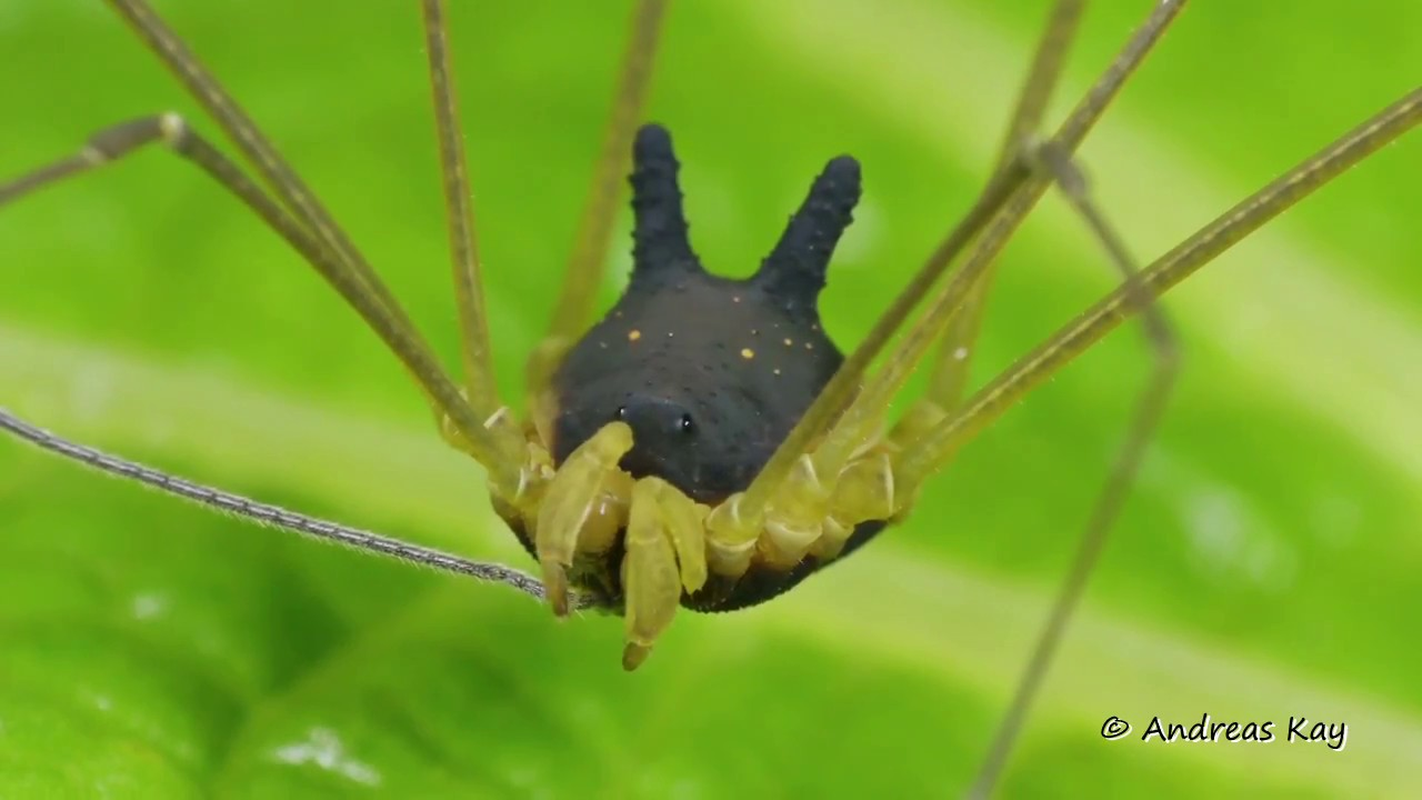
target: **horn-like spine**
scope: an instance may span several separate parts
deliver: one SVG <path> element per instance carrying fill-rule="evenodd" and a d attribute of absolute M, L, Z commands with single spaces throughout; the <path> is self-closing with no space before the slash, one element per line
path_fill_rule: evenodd
<path fill-rule="evenodd" d="M 852 220 L 852 211 L 861 196 L 861 173 L 858 161 L 847 155 L 832 159 L 816 179 L 800 209 L 792 216 L 784 233 L 753 279 L 763 290 L 785 303 L 787 310 L 815 315 L 816 300 L 825 283 L 826 271 L 834 248 Z"/>

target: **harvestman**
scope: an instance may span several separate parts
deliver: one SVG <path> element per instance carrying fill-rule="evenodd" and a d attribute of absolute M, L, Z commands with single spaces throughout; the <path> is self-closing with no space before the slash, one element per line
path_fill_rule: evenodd
<path fill-rule="evenodd" d="M 1235 243 L 1422 120 L 1422 89 L 1415 89 L 1230 210 L 1140 271 L 1090 197 L 1072 154 L 1141 61 L 1182 9 L 1185 0 L 1162 0 L 1060 127 L 1048 137 L 1038 131 L 1085 1 L 1058 1 L 1036 55 L 994 171 L 980 194 L 859 346 L 843 359 L 820 331 L 814 305 L 830 255 L 859 195 L 858 165 L 846 156 L 830 162 L 757 277 L 741 282 L 709 277 L 689 247 L 669 135 L 656 125 L 638 128 L 667 1 L 639 0 L 610 121 L 550 331 L 529 361 L 530 420 L 518 423 L 496 394 L 442 0 L 422 0 L 463 349 L 464 387 L 455 384 L 382 281 L 316 198 L 214 79 L 142 0 L 107 0 L 209 113 L 266 184 L 262 187 L 175 114 L 154 115 L 103 129 L 79 152 L 0 186 L 0 205 L 156 143 L 194 164 L 257 214 L 308 261 L 401 360 L 429 402 L 443 437 L 485 467 L 494 506 L 540 563 L 542 582 L 502 565 L 473 561 L 313 518 L 199 485 L 65 440 L 0 411 L 0 428 L 74 461 L 252 520 L 487 581 L 502 582 L 549 601 L 558 615 L 574 607 L 603 607 L 627 619 L 626 668 L 640 665 L 679 604 L 700 610 L 726 610 L 764 601 L 860 545 L 907 513 L 926 479 L 946 464 L 964 442 L 1126 319 L 1138 314 L 1156 357 L 1150 383 L 1137 402 L 1128 435 L 1085 530 L 1074 561 L 973 787 L 974 795 L 990 794 L 1105 540 L 1172 385 L 1176 361 L 1173 335 L 1153 300 Z M 966 392 L 967 370 L 1000 250 L 1051 184 L 1057 186 L 1103 246 L 1123 283 L 975 393 Z M 602 323 L 591 325 L 622 182 L 631 167 L 636 218 L 634 271 L 628 294 Z M 886 420 L 889 402 L 925 358 L 932 368 L 929 390 L 892 426 Z M 799 355 L 757 361 L 750 345 L 734 351 L 741 324 L 771 330 Z M 639 345 L 642 321 L 681 320 L 684 344 Z M 589 376 L 610 369 L 649 379 L 647 391 L 597 386 Z M 715 378 L 697 377 L 709 351 L 729 347 Z M 728 447 L 757 423 L 763 449 Z M 739 406 L 706 402 L 719 388 L 750 397 Z M 685 316 L 716 301 L 737 312 Z M 784 412 L 780 426 L 755 420 Z"/>

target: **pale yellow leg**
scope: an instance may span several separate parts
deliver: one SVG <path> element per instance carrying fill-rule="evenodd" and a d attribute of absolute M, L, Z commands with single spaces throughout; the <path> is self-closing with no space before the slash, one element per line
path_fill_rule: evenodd
<path fill-rule="evenodd" d="M 785 569 L 799 562 L 821 538 L 836 474 L 823 481 L 811 455 L 802 455 L 793 465 L 768 507 L 755 516 L 760 524 L 750 525 L 739 515 L 743 494 L 733 495 L 711 512 L 706 522 L 707 552 L 712 571 L 727 577 L 738 577 L 745 572 L 753 556 L 758 553 L 767 564 Z"/>
<path fill-rule="evenodd" d="M 760 533 L 759 525 L 748 524 L 739 511 L 744 494 L 738 493 L 732 495 L 710 511 L 705 522 L 706 556 L 709 571 L 718 575 L 735 579 L 745 573 L 755 552 L 755 546 Z"/>
<path fill-rule="evenodd" d="M 800 457 L 777 493 L 773 497 L 772 504 L 765 515 L 765 532 L 761 537 L 760 552 L 767 563 L 785 570 L 802 560 L 822 534 L 830 497 L 837 475 L 830 474 L 822 478 L 811 456 Z"/>
<path fill-rule="evenodd" d="M 903 510 L 902 499 L 897 495 L 890 452 L 878 450 L 852 462 L 840 475 L 831 501 L 823 535 L 813 551 L 818 556 L 823 558 L 836 556 L 855 526 L 863 522 L 874 520 L 892 521 Z"/>
<path fill-rule="evenodd" d="M 744 574 L 753 560 L 782 570 L 791 568 L 809 555 L 824 561 L 837 557 L 858 524 L 869 521 L 889 521 L 898 517 L 912 498 L 897 489 L 892 458 L 896 448 L 881 439 L 870 439 L 836 474 L 824 475 L 817 471 L 812 455 L 803 455 L 774 497 L 774 504 L 761 515 L 762 528 L 751 531 L 738 516 L 742 495 L 734 495 L 711 511 L 705 521 L 705 551 L 709 571 L 724 577 L 736 578 Z"/>

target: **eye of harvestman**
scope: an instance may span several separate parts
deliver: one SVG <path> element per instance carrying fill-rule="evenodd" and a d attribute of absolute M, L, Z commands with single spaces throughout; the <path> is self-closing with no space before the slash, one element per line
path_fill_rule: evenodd
<path fill-rule="evenodd" d="M 683 414 L 681 418 L 680 425 L 682 432 L 690 434 L 694 429 L 694 422 L 690 414 Z"/>

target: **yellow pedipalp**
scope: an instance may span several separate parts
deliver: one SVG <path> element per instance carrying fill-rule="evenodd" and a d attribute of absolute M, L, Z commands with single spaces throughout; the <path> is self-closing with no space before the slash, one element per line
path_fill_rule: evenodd
<path fill-rule="evenodd" d="M 665 494 L 681 494 L 660 478 L 649 477 L 637 481 L 632 491 L 631 505 L 625 539 L 626 554 L 622 566 L 622 576 L 625 599 L 626 643 L 622 665 L 629 671 L 637 668 L 648 656 L 656 639 L 670 624 L 680 603 L 682 582 L 672 538 L 668 531 L 667 508 L 661 501 Z"/>
<path fill-rule="evenodd" d="M 571 453 L 553 477 L 539 507 L 534 537 L 536 550 L 550 602 L 558 616 L 567 614 L 567 569 L 572 565 L 581 533 L 586 526 L 597 511 L 604 506 L 603 496 L 609 489 L 619 461 L 632 447 L 632 430 L 624 422 L 611 422 Z"/>
<path fill-rule="evenodd" d="M 708 575 L 704 521 L 708 511 L 706 507 L 696 503 L 679 490 L 665 482 L 657 481 L 656 486 L 658 504 L 666 535 L 673 547 L 679 567 L 682 587 L 688 592 L 694 593 L 705 585 Z"/>

